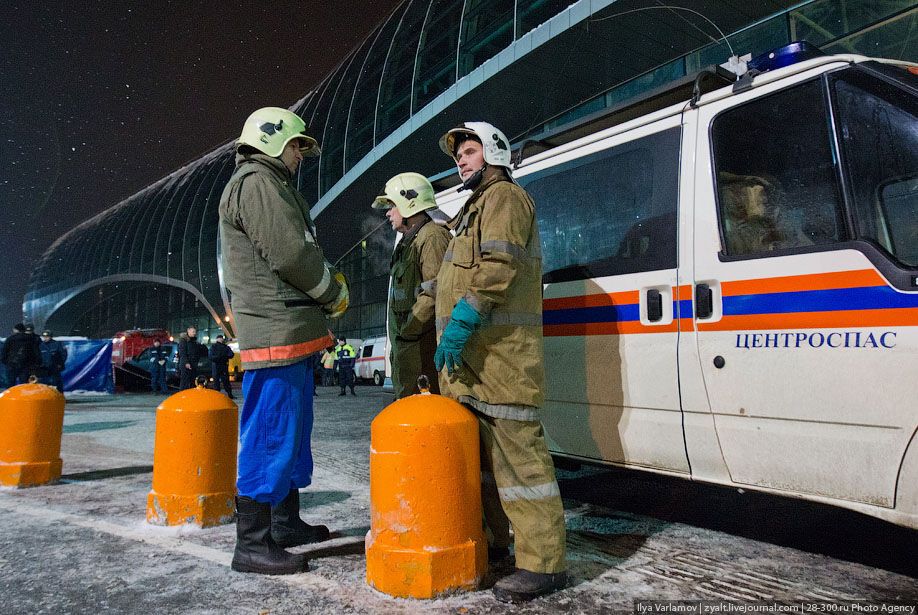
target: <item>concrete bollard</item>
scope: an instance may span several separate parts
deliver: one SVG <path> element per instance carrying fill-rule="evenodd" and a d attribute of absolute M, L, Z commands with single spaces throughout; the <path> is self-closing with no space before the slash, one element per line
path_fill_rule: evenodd
<path fill-rule="evenodd" d="M 366 540 L 367 583 L 378 590 L 396 597 L 431 598 L 450 591 L 475 589 L 487 569 L 487 547 L 482 528 L 478 426 L 473 415 L 459 403 L 442 396 L 423 393 L 396 401 L 381 412 L 372 422 L 370 464 L 371 527 Z"/>
<path fill-rule="evenodd" d="M 64 396 L 53 387 L 35 383 L 34 378 L 29 383 L 12 387 L 0 394 L 0 485 L 19 487 L 35 486 L 50 483 L 60 478 L 62 469 L 60 454 L 65 402 Z"/>
<path fill-rule="evenodd" d="M 206 388 L 200 382 L 197 387 L 176 393 L 164 401 L 157 409 L 156 419 L 152 489 L 148 496 L 146 517 L 148 523 L 159 525 L 191 524 L 206 528 L 233 521 L 234 507 L 238 429 L 238 410 L 235 404 L 221 393 Z"/>

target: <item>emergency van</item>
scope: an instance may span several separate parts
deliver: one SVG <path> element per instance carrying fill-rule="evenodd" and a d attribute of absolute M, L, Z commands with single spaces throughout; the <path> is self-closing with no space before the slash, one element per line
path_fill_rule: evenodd
<path fill-rule="evenodd" d="M 361 343 L 358 350 L 358 357 L 355 364 L 356 378 L 366 381 L 372 381 L 375 386 L 382 386 L 387 374 L 387 338 L 383 336 L 370 338 Z"/>
<path fill-rule="evenodd" d="M 918 65 L 851 55 L 825 56 L 801 43 L 753 59 L 740 77 L 716 66 L 646 96 L 515 146 L 515 179 L 534 197 L 541 240 L 544 291 L 543 318 L 546 395 L 542 418 L 551 452 L 561 458 L 619 466 L 807 499 L 854 510 L 918 529 Z M 455 216 L 469 194 L 455 186 L 437 193 L 443 212 Z"/>

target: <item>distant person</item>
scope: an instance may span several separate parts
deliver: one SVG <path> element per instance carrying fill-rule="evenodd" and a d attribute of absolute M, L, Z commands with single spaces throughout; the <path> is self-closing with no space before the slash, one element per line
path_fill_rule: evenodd
<path fill-rule="evenodd" d="M 356 395 L 355 390 L 355 384 L 354 369 L 356 362 L 356 352 L 353 346 L 347 343 L 346 338 L 343 337 L 338 339 L 338 344 L 335 349 L 337 360 L 338 379 L 340 390 L 339 396 L 346 396 L 346 388 L 350 388 L 352 395 Z"/>
<path fill-rule="evenodd" d="M 323 353 L 321 359 L 323 368 L 322 381 L 323 386 L 334 386 L 336 355 L 334 351 L 334 347 L 327 347 Z"/>
<path fill-rule="evenodd" d="M 44 330 L 41 335 L 41 342 L 40 349 L 42 361 L 42 379 L 43 383 L 53 386 L 63 393 L 63 383 L 61 375 L 64 368 L 68 355 L 66 347 L 61 342 L 54 339 L 51 330 Z"/>
<path fill-rule="evenodd" d="M 150 354 L 151 389 L 153 393 L 168 393 L 166 381 L 166 367 L 170 352 L 163 348 L 160 340 L 155 339 Z"/>
<path fill-rule="evenodd" d="M 211 362 L 211 369 L 214 382 L 214 389 L 220 391 L 222 387 L 229 399 L 234 399 L 230 382 L 228 364 L 230 359 L 234 356 L 234 352 L 225 342 L 225 336 L 220 333 L 215 339 L 209 350 L 209 358 Z"/>
<path fill-rule="evenodd" d="M 7 367 L 10 386 L 27 383 L 30 377 L 35 375 L 42 365 L 40 342 L 38 337 L 34 335 L 34 328 L 30 325 L 19 323 L 14 326 L 12 335 L 8 337 L 3 347 L 0 361 Z"/>
<path fill-rule="evenodd" d="M 326 262 L 306 200 L 296 189 L 296 171 L 304 156 L 319 155 L 318 143 L 306 133 L 306 126 L 301 117 L 283 108 L 267 107 L 250 114 L 236 143 L 236 168 L 220 197 L 219 218 L 222 269 L 231 300 L 243 370 L 243 402 L 240 418 L 236 512 L 237 541 L 231 565 L 232 570 L 265 574 L 294 574 L 308 569 L 307 556 L 288 552 L 285 548 L 328 539 L 330 530 L 324 525 L 309 525 L 300 518 L 299 489 L 311 485 L 313 469 L 311 442 L 314 400 L 313 364 L 317 352 L 331 344 L 327 319 L 342 316 L 348 307 L 349 295 L 346 278 Z"/>
<path fill-rule="evenodd" d="M 397 399 L 417 393 L 417 382 L 420 375 L 427 376 L 431 393 L 439 394 L 440 390 L 433 358 L 437 344 L 435 324 L 435 283 L 451 235 L 444 227 L 434 222 L 429 212 L 437 208 L 433 186 L 421 173 L 400 173 L 387 182 L 381 195 L 377 196 L 373 204 L 374 208 L 387 210 L 386 215 L 393 229 L 403 235 L 392 256 L 388 321 L 388 334 L 391 345 L 390 358 L 392 369 L 392 382 Z"/>
<path fill-rule="evenodd" d="M 191 326 L 186 329 L 185 335 L 181 339 L 178 346 L 178 364 L 180 372 L 180 391 L 195 387 L 195 380 L 197 376 L 198 362 L 205 356 L 206 348 L 197 341 L 197 332 L 196 327 Z"/>

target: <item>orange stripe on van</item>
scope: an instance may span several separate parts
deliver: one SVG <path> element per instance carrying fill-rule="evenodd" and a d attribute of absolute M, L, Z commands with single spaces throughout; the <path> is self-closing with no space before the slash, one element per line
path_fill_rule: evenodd
<path fill-rule="evenodd" d="M 880 286 L 887 285 L 885 281 L 874 269 L 858 270 L 791 276 L 742 280 L 725 282 L 721 284 L 723 296 L 749 295 L 786 292 L 824 290 Z"/>
<path fill-rule="evenodd" d="M 329 346 L 334 344 L 334 339 L 329 331 L 328 336 L 305 342 L 296 344 L 263 348 L 240 350 L 241 360 L 246 363 L 252 363 L 276 360 L 284 360 L 307 356 L 313 353 L 324 349 Z"/>
<path fill-rule="evenodd" d="M 595 307 L 618 305 L 638 304 L 640 299 L 638 290 L 609 293 L 602 293 L 579 296 L 543 299 L 543 310 Z"/>
<path fill-rule="evenodd" d="M 834 311 L 820 312 L 803 312 L 726 316 L 717 322 L 711 323 L 697 321 L 697 330 L 704 331 L 760 330 L 823 328 L 867 327 L 918 326 L 918 308 L 893 308 L 888 309 Z"/>

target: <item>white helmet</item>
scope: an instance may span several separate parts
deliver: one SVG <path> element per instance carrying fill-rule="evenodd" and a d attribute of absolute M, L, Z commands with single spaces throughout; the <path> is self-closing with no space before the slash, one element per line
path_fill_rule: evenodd
<path fill-rule="evenodd" d="M 446 132 L 439 141 L 439 145 L 442 151 L 455 160 L 455 151 L 459 135 L 473 135 L 482 143 L 484 160 L 487 165 L 507 167 L 508 171 L 511 167 L 511 157 L 510 144 L 503 132 L 488 122 L 464 122 L 458 126 Z"/>
<path fill-rule="evenodd" d="M 437 207 L 433 188 L 428 179 L 419 173 L 407 172 L 395 176 L 388 180 L 381 194 L 375 198 L 372 207 L 378 209 L 387 209 L 395 207 L 403 218 L 408 218 L 420 212 Z"/>

